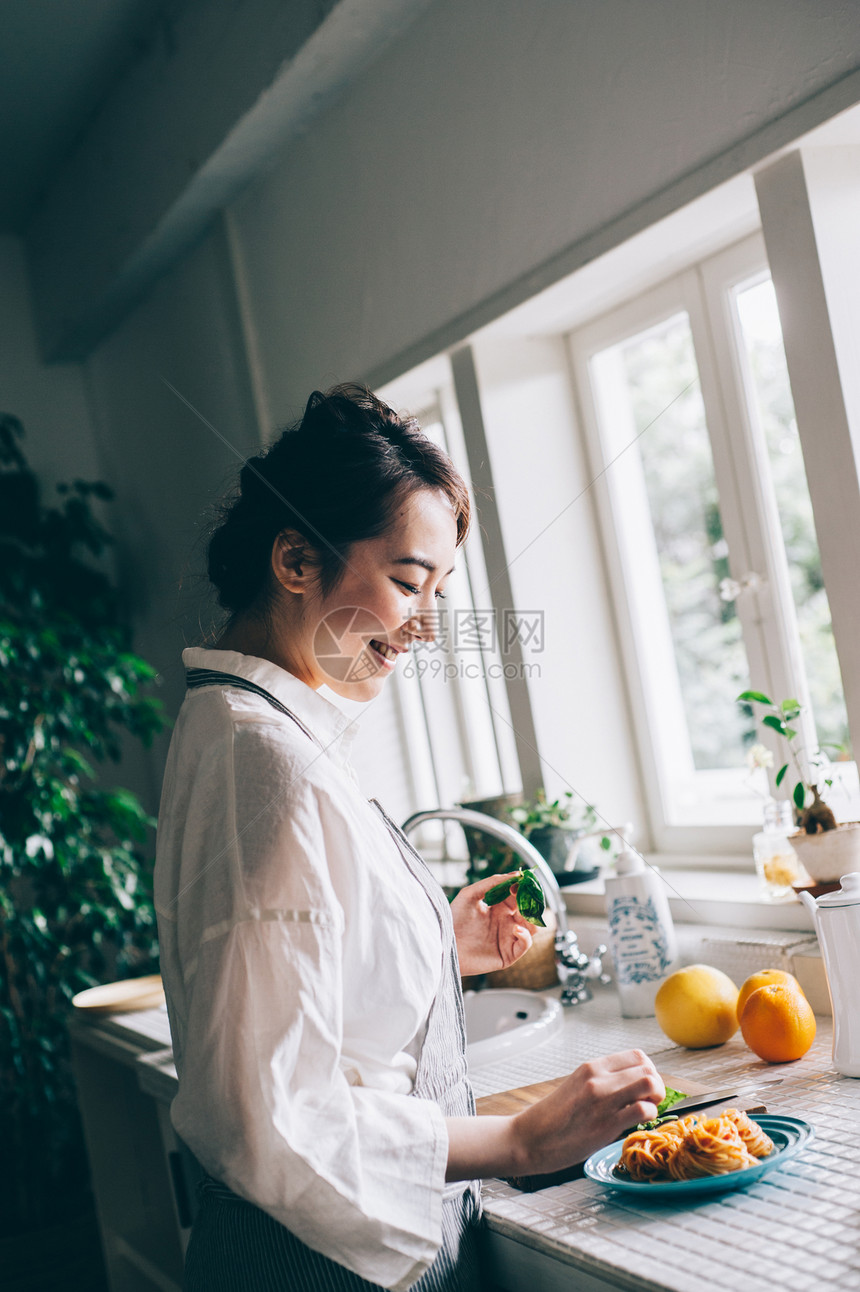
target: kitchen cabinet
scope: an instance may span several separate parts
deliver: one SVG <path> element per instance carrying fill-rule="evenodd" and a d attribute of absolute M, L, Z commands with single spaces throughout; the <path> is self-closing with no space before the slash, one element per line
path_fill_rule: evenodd
<path fill-rule="evenodd" d="M 195 1165 L 174 1135 L 167 1110 L 175 1083 L 165 1010 L 91 1020 L 74 1019 L 70 1026 L 71 1052 L 90 1165 L 107 1272 L 112 1292 L 180 1292 L 185 1248 L 190 1228 L 194 1195 Z"/>

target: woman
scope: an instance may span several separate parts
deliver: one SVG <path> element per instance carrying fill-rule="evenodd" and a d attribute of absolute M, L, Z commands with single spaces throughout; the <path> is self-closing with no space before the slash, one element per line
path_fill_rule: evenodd
<path fill-rule="evenodd" d="M 488 909 L 479 899 L 496 878 L 465 888 L 450 906 L 425 866 L 377 801 L 363 798 L 347 756 L 354 724 L 318 692 L 323 685 L 347 699 L 372 700 L 412 642 L 432 638 L 434 612 L 470 523 L 467 489 L 449 460 L 420 431 L 361 388 L 345 386 L 311 397 L 301 423 L 242 468 L 239 493 L 210 542 L 208 571 L 230 620 L 215 649 L 185 650 L 189 687 L 170 746 L 159 819 L 156 886 L 163 968 L 179 1082 L 172 1121 L 207 1173 L 186 1261 L 186 1289 L 213 1292 L 385 1287 L 447 1290 L 477 1288 L 475 1241 L 480 1177 L 552 1171 L 582 1159 L 631 1124 L 653 1116 L 663 1085 L 646 1056 L 633 1051 L 582 1066 L 550 1097 L 515 1117 L 477 1118 L 467 1078 L 460 978 L 511 964 L 531 943 L 513 899 Z"/>

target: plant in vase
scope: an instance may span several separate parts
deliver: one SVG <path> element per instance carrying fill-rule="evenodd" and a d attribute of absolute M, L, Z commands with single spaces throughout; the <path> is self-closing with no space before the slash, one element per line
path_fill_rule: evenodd
<path fill-rule="evenodd" d="M 795 781 L 791 793 L 797 831 L 789 837 L 792 846 L 812 878 L 819 882 L 833 882 L 843 874 L 860 867 L 860 822 L 838 824 L 832 810 L 822 797 L 822 791 L 832 787 L 832 777 L 827 775 L 829 760 L 820 749 L 808 755 L 804 749 L 795 723 L 803 711 L 803 707 L 795 698 L 775 702 L 759 691 L 747 690 L 736 697 L 739 703 L 764 709 L 761 724 L 785 739 L 787 758 L 775 774 L 774 783 L 778 790 L 787 778 Z"/>

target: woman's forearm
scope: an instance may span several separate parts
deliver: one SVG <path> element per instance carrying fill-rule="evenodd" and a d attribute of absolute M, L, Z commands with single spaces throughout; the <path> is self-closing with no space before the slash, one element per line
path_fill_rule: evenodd
<path fill-rule="evenodd" d="M 512 1116 L 451 1117 L 446 1119 L 449 1141 L 448 1165 L 446 1175 L 447 1181 L 514 1176 L 527 1172 L 517 1133 L 516 1118 Z"/>

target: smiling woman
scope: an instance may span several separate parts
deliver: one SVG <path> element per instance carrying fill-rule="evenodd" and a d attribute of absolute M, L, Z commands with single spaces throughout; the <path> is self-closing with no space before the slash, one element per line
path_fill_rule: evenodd
<path fill-rule="evenodd" d="M 468 527 L 467 488 L 447 457 L 407 420 L 358 387 L 339 387 L 328 395 L 313 394 L 302 422 L 241 470 L 240 491 L 211 542 L 209 571 L 230 616 L 216 649 L 186 649 L 189 693 L 178 716 L 167 764 L 158 829 L 156 893 L 163 972 L 179 1085 L 171 1119 L 207 1174 L 187 1256 L 185 1292 L 418 1286 L 422 1292 L 470 1292 L 477 1287 L 476 1232 L 482 1175 L 531 1173 L 537 1162 L 568 1166 L 627 1126 L 652 1116 L 663 1085 L 645 1056 L 632 1052 L 580 1068 L 550 1098 L 514 1118 L 476 1118 L 467 1072 L 460 977 L 510 966 L 532 941 L 513 894 L 489 907 L 482 900 L 499 875 L 469 886 L 450 905 L 423 862 L 377 801 L 364 799 L 347 755 L 354 726 L 319 690 L 363 701 L 378 695 L 410 641 L 433 636 L 433 613 Z"/>

